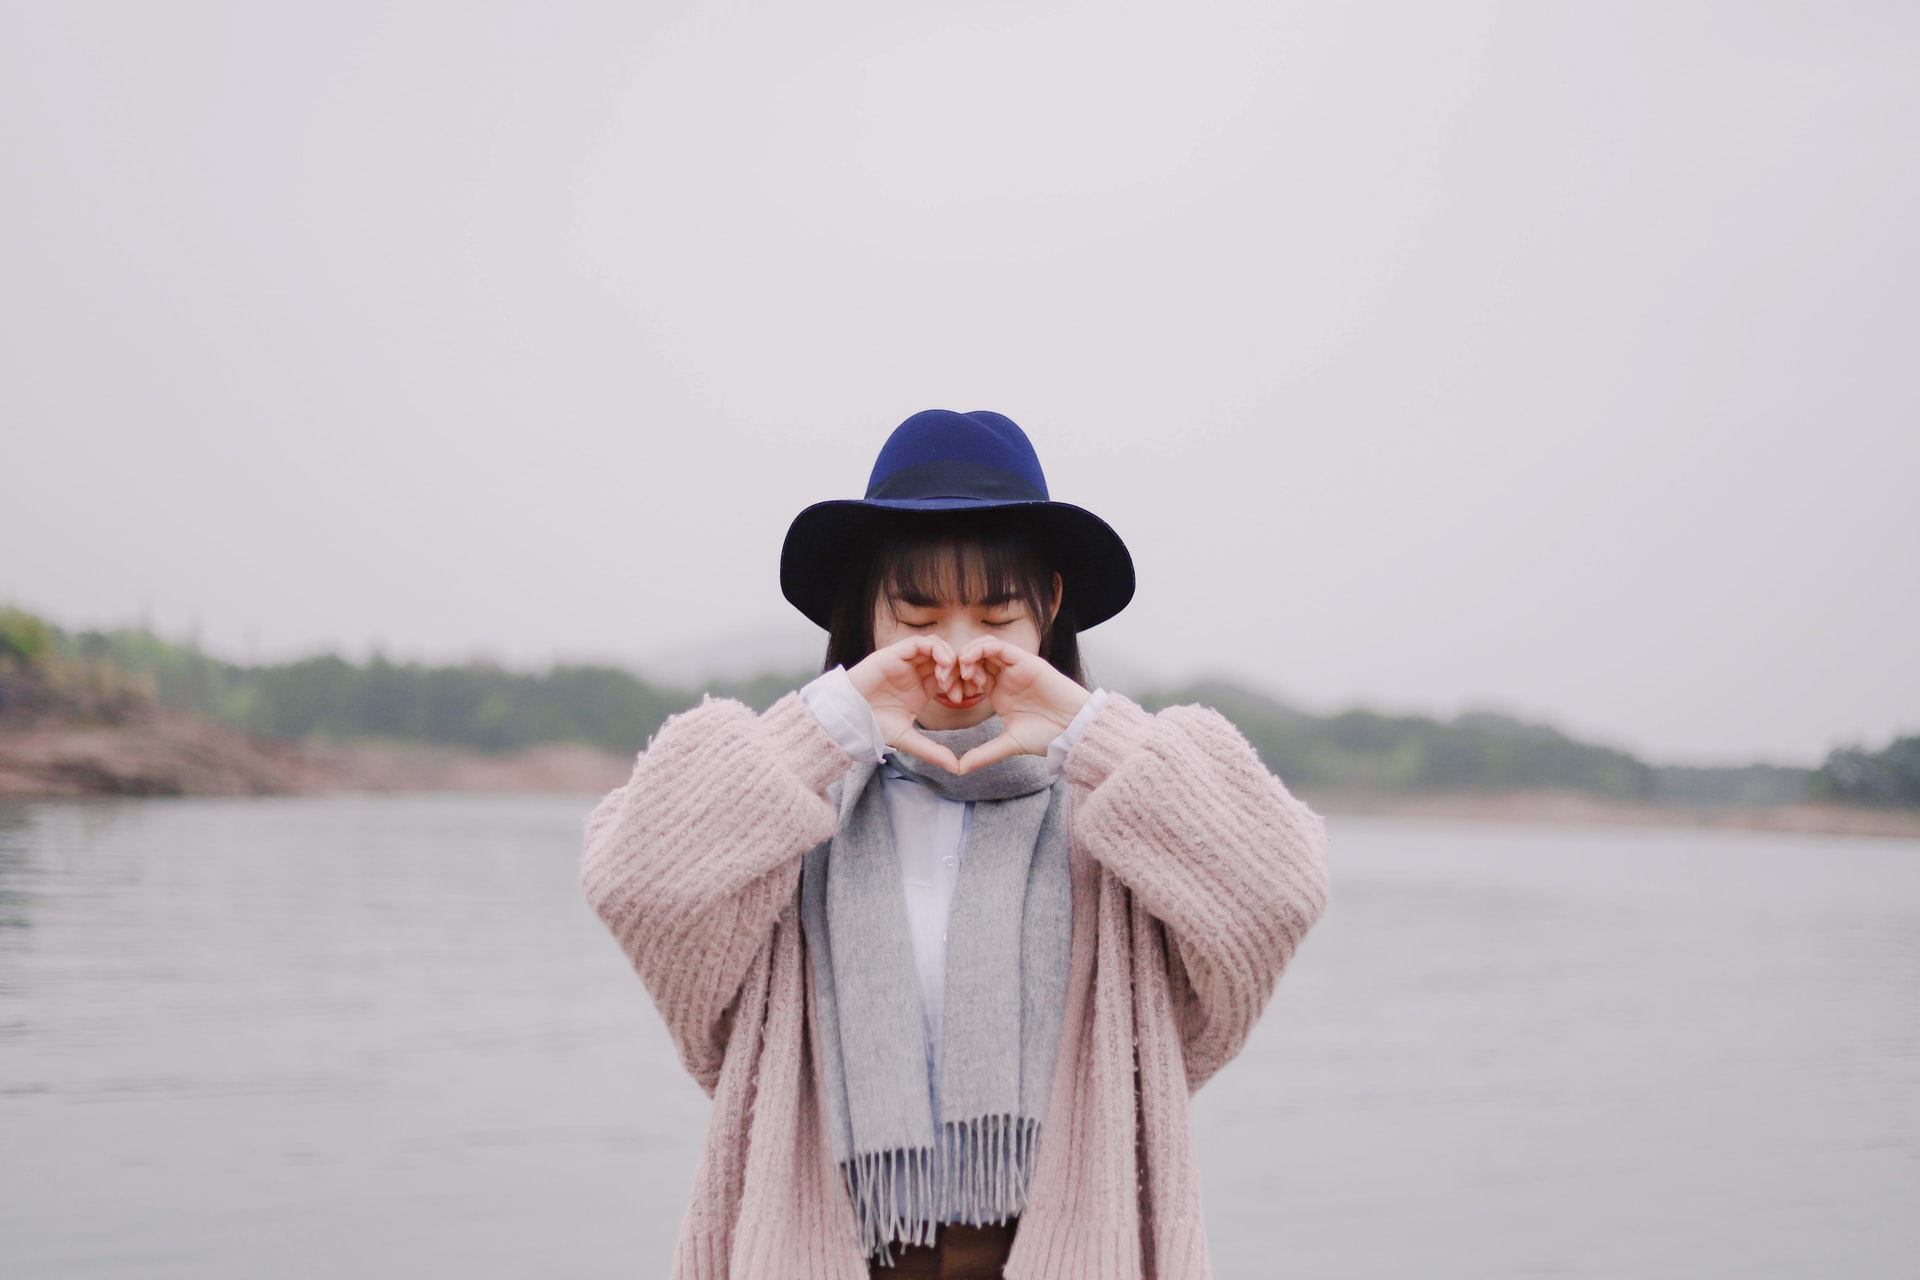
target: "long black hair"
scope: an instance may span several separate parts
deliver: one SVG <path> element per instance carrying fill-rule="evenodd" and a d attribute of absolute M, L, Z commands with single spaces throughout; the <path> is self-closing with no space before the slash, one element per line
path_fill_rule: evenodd
<path fill-rule="evenodd" d="M 1010 511 L 958 512 L 909 512 L 881 521 L 869 543 L 844 566 L 835 598 L 823 671 L 840 664 L 850 669 L 874 651 L 873 616 L 881 599 L 911 598 L 973 603 L 1004 597 L 1022 600 L 1040 632 L 1039 655 L 1083 687 L 1087 686 L 1073 613 L 1073 580 L 1063 575 L 1062 601 L 1057 615 L 1053 611 L 1053 579 L 1058 567 L 1037 530 Z"/>

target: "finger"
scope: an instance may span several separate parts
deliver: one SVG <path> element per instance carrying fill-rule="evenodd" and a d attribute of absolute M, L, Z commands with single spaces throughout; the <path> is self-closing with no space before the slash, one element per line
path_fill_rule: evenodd
<path fill-rule="evenodd" d="M 962 648 L 956 656 L 956 661 L 963 671 L 970 673 L 979 669 L 1004 643 L 996 637 L 988 636 L 978 636 Z"/>
<path fill-rule="evenodd" d="M 948 646 L 936 636 L 924 635 L 916 635 L 903 642 L 903 656 L 917 665 L 928 663 L 937 665 L 950 659 L 951 652 Z"/>
<path fill-rule="evenodd" d="M 1024 650 L 991 637 L 983 637 L 968 646 L 961 657 L 959 669 L 963 677 L 973 684 L 975 692 L 987 693 L 1009 672 L 1017 670 L 1022 659 L 1035 656 Z"/>
<path fill-rule="evenodd" d="M 928 657 L 915 669 L 920 678 L 922 688 L 929 698 L 956 697 L 955 689 L 960 680 L 957 664 L 950 659 L 944 663 L 933 657 Z"/>
<path fill-rule="evenodd" d="M 922 690 L 930 700 L 943 697 L 952 698 L 952 676 L 944 680 L 935 672 L 927 672 L 922 679 Z"/>
<path fill-rule="evenodd" d="M 919 651 L 924 655 L 943 684 L 951 679 L 956 657 L 950 645 L 943 638 L 933 635 L 924 635 L 917 638 Z"/>
<path fill-rule="evenodd" d="M 937 765 L 951 772 L 960 772 L 960 763 L 949 748 L 933 741 L 917 730 L 909 727 L 891 745 L 930 763 Z"/>
<path fill-rule="evenodd" d="M 960 650 L 958 656 L 961 661 L 966 662 L 977 661 L 980 655 L 991 646 L 1000 642 L 997 637 L 982 635 L 976 637 Z"/>
<path fill-rule="evenodd" d="M 1018 666 L 1023 660 L 1036 656 L 1026 650 L 993 636 L 981 636 L 969 644 L 961 656 L 963 660 L 970 659 L 975 668 L 984 668 L 997 674 L 1007 667 Z"/>
<path fill-rule="evenodd" d="M 964 774 L 1018 754 L 1027 753 L 1023 745 L 1008 732 L 968 751 L 959 761 L 955 772 Z"/>
<path fill-rule="evenodd" d="M 939 661 L 938 673 L 943 687 L 951 688 L 957 679 L 957 657 L 951 645 L 943 637 L 930 637 Z"/>
<path fill-rule="evenodd" d="M 942 690 L 951 695 L 960 680 L 957 655 L 950 644 L 942 638 L 933 637 L 943 659 L 943 664 L 939 674 Z"/>
<path fill-rule="evenodd" d="M 955 657 L 950 645 L 939 636 L 917 635 L 900 642 L 894 647 L 901 650 L 900 655 L 924 680 L 930 672 L 939 687 L 944 688 L 953 678 Z"/>
<path fill-rule="evenodd" d="M 894 643 L 889 649 L 909 661 L 928 660 L 940 661 L 952 659 L 953 651 L 945 640 L 938 636 L 927 634 L 914 634 Z"/>
<path fill-rule="evenodd" d="M 962 686 L 962 695 L 968 697 L 984 694 L 990 690 L 991 676 L 977 664 L 967 664 L 956 661 L 955 676 Z"/>

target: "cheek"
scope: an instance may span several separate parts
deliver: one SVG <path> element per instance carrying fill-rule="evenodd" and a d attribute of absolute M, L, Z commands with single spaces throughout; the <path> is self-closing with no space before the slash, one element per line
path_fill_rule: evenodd
<path fill-rule="evenodd" d="M 1000 634 L 1006 642 L 1029 652 L 1038 653 L 1040 649 L 1040 635 L 1038 629 L 1031 620 L 1023 619 L 1015 625 L 1007 628 Z"/>

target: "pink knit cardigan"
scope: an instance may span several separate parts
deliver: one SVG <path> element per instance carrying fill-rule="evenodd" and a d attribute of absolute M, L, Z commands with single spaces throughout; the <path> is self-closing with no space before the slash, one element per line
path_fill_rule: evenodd
<path fill-rule="evenodd" d="M 1067 758 L 1073 915 L 1068 999 L 1035 1174 L 1004 1275 L 1015 1280 L 1195 1280 L 1210 1274 L 1190 1127 L 1189 1096 L 1237 1053 L 1328 895 L 1324 821 L 1268 772 L 1242 735 L 1214 710 L 1184 705 L 1153 713 L 1113 693 Z M 802 855 L 834 832 L 837 814 L 824 793 L 851 762 L 795 693 L 758 715 L 738 701 L 711 698 L 666 722 L 638 758 L 630 782 L 606 796 L 588 818 L 580 877 L 585 894 L 651 992 L 687 1070 L 714 1101 L 709 1127 L 672 1265 L 674 1280 L 865 1280 L 869 1273 L 824 1128 L 813 1005 L 797 902 Z"/>

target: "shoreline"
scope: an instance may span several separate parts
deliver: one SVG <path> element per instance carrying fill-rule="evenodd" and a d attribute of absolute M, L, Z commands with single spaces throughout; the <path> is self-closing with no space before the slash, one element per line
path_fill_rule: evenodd
<path fill-rule="evenodd" d="M 160 710 L 113 726 L 52 723 L 0 730 L 0 800 L 78 799 L 91 797 L 248 796 L 421 792 L 603 795 L 629 778 L 633 758 L 578 744 L 552 743 L 494 755 L 469 749 L 397 741 L 291 742 L 257 738 L 181 713 Z M 1695 806 L 1624 801 L 1568 790 L 1463 791 L 1408 794 L 1354 792 L 1302 786 L 1295 794 L 1326 816 L 1437 818 L 1477 822 L 1747 830 L 1920 840 L 1920 810 L 1880 809 L 1808 802 L 1758 806 Z"/>
<path fill-rule="evenodd" d="M 1455 792 L 1404 795 L 1314 791 L 1304 787 L 1296 794 L 1326 816 L 1434 818 L 1478 822 L 1589 826 L 1624 826 L 1751 831 L 1877 838 L 1920 839 L 1920 811 L 1870 808 L 1810 802 L 1747 806 L 1700 806 L 1623 801 L 1563 790 Z"/>

